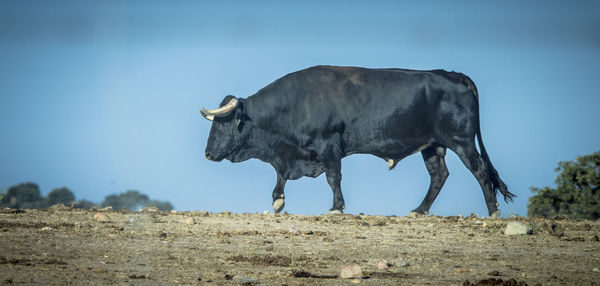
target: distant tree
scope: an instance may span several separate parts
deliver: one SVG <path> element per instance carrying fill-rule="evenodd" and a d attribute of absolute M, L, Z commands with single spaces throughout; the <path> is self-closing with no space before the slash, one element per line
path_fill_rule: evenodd
<path fill-rule="evenodd" d="M 130 210 L 137 210 L 144 207 L 150 206 L 154 206 L 161 210 L 170 210 L 174 208 L 171 203 L 167 201 L 150 200 L 148 196 L 137 191 L 133 190 L 128 191 L 117 195 L 113 194 L 106 197 L 102 203 L 102 207 L 112 206 L 113 209 L 119 210 L 124 208 Z"/>
<path fill-rule="evenodd" d="M 114 209 L 119 209 L 123 208 L 119 196 L 115 194 L 111 194 L 111 195 L 106 196 L 104 200 L 101 204 L 102 207 L 106 207 L 110 206 Z"/>
<path fill-rule="evenodd" d="M 126 192 L 115 196 L 115 194 L 107 196 L 102 203 L 102 207 L 112 206 L 113 208 L 118 210 L 124 208 L 130 210 L 136 210 L 144 206 L 149 200 L 148 196 L 137 191 L 133 190 L 130 190 Z"/>
<path fill-rule="evenodd" d="M 20 184 L 10 187 L 5 195 L 1 198 L 0 204 L 5 207 L 16 208 L 37 208 L 46 207 L 47 201 L 41 196 L 39 188 L 37 184 L 29 182 Z"/>
<path fill-rule="evenodd" d="M 48 205 L 51 206 L 57 204 L 63 204 L 67 206 L 69 206 L 75 201 L 75 197 L 71 191 L 68 188 L 64 187 L 62 188 L 58 188 L 51 191 L 48 195 Z"/>
<path fill-rule="evenodd" d="M 75 208 L 88 209 L 92 209 L 92 208 L 97 205 L 91 201 L 85 200 L 74 201 L 73 206 Z"/>
<path fill-rule="evenodd" d="M 562 215 L 573 218 L 600 219 L 600 151 L 592 154 L 583 156 L 578 156 L 575 161 L 561 161 L 555 171 L 560 172 L 555 181 L 557 186 L 556 189 L 548 187 L 540 188 L 532 187 L 531 190 L 535 195 L 529 198 L 528 211 L 528 216 L 556 217 L 558 215 Z"/>

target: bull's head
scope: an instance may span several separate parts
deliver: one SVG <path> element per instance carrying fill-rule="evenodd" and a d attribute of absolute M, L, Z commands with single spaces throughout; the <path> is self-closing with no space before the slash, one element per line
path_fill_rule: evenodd
<path fill-rule="evenodd" d="M 243 99 L 236 98 L 228 94 L 222 101 L 219 108 L 213 110 L 209 110 L 202 108 L 201 113 L 204 118 L 213 122 L 209 135 L 207 146 L 205 151 L 205 155 L 207 159 L 215 161 L 220 161 L 225 158 L 235 162 L 236 153 L 241 150 L 246 142 L 250 132 L 249 127 L 245 122 L 249 119 L 245 112 L 244 108 Z"/>

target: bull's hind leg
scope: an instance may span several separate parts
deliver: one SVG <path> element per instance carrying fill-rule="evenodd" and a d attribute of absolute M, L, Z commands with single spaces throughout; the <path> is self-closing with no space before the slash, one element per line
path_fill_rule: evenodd
<path fill-rule="evenodd" d="M 467 143 L 460 144 L 451 148 L 458 156 L 461 160 L 477 179 L 481 187 L 486 203 L 490 217 L 495 218 L 499 216 L 501 212 L 497 209 L 498 204 L 496 199 L 496 195 L 492 187 L 492 183 L 490 179 L 488 170 L 484 160 L 478 152 L 475 146 L 474 142 L 465 142 Z"/>
<path fill-rule="evenodd" d="M 345 206 L 344 200 L 341 189 L 341 160 L 335 160 L 334 162 L 330 162 L 328 167 L 326 171 L 326 175 L 327 181 L 331 188 L 333 193 L 333 204 L 331 208 L 328 213 L 331 214 L 339 214 L 343 213 Z"/>
<path fill-rule="evenodd" d="M 331 190 L 333 193 L 333 204 L 328 212 L 331 214 L 339 214 L 343 213 L 346 206 L 344 202 L 344 197 L 342 194 L 342 188 L 339 186 L 342 180 L 342 176 L 341 169 L 338 169 L 338 171 L 331 170 L 325 171 L 325 175 L 327 178 L 327 182 L 331 188 Z M 337 164 L 340 165 L 342 164 Z"/>
<path fill-rule="evenodd" d="M 430 175 L 430 185 L 427 193 L 421 204 L 414 210 L 412 212 L 425 215 L 427 214 L 432 204 L 436 198 L 444 184 L 449 174 L 445 163 L 446 147 L 435 144 L 421 151 L 426 167 Z"/>
<path fill-rule="evenodd" d="M 278 213 L 283 209 L 285 205 L 284 188 L 287 181 L 286 179 L 282 178 L 282 177 L 278 172 L 277 174 L 277 181 L 274 189 L 272 193 L 273 202 L 272 206 L 275 213 Z"/>
<path fill-rule="evenodd" d="M 342 177 L 341 170 L 341 160 L 342 156 L 341 147 L 337 142 L 341 142 L 341 137 L 338 135 L 334 135 L 327 140 L 320 140 L 315 142 L 316 151 L 319 161 L 324 164 L 326 177 L 327 181 L 333 192 L 333 204 L 328 213 L 331 214 L 338 214 L 342 213 L 345 206 L 344 200 L 341 189 L 341 181 Z"/>

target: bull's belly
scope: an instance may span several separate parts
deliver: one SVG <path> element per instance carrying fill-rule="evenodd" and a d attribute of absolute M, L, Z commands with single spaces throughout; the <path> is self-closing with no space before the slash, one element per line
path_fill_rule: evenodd
<path fill-rule="evenodd" d="M 419 152 L 430 146 L 435 141 L 431 139 L 397 140 L 391 139 L 382 139 L 378 140 L 374 140 L 361 145 L 351 146 L 346 150 L 346 155 L 357 154 L 370 154 L 381 158 L 385 160 L 391 159 L 397 161 L 402 159 L 408 156 Z"/>
<path fill-rule="evenodd" d="M 322 174 L 325 170 L 324 165 L 318 161 L 314 160 L 301 159 L 297 159 L 286 162 L 285 166 L 280 166 L 280 168 L 276 168 L 283 178 L 290 180 L 295 180 L 305 176 L 315 178 Z"/>

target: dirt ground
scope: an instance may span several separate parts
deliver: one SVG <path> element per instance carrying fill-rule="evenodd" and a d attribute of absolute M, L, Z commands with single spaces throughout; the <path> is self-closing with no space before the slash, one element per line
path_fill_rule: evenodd
<path fill-rule="evenodd" d="M 316 216 L 294 215 L 211 213 L 202 211 L 170 213 L 148 210 L 140 212 L 75 210 L 60 205 L 46 210 L 28 210 L 0 209 L 0 284 L 81 285 L 97 284 L 142 285 L 202 284 L 211 285 L 245 284 L 276 285 L 466 285 L 479 283 L 483 285 L 600 285 L 600 221 L 527 219 L 523 218 L 499 219 L 427 216 L 418 218 L 357 215 L 326 215 Z M 508 223 L 514 221 L 530 226 L 533 234 L 508 236 L 503 233 Z M 352 265 L 361 272 L 354 278 L 341 278 L 341 269 Z"/>

